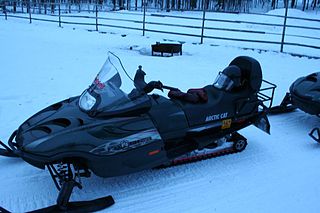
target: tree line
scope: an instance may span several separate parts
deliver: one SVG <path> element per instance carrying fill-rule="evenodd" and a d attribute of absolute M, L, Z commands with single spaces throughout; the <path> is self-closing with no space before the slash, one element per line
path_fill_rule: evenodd
<path fill-rule="evenodd" d="M 313 10 L 320 7 L 320 0 L 304 0 L 300 1 L 296 0 L 223 0 L 21 0 L 11 1 L 0 0 L 0 4 L 4 7 L 7 5 L 13 6 L 14 13 L 18 6 L 22 7 L 25 6 L 26 8 L 29 3 L 34 7 L 42 8 L 46 11 L 49 10 L 54 13 L 56 6 L 60 3 L 64 5 L 66 11 L 72 12 L 72 8 L 76 8 L 80 12 L 87 9 L 92 5 L 99 7 L 101 11 L 102 7 L 114 10 L 141 10 L 144 2 L 146 4 L 147 8 L 160 10 L 169 12 L 173 10 L 184 11 L 196 11 L 205 9 L 209 11 L 238 12 L 266 11 L 273 9 L 286 7 L 304 10 Z"/>

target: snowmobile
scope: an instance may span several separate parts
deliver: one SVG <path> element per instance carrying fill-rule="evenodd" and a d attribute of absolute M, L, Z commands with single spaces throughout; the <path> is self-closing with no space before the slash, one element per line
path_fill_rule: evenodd
<path fill-rule="evenodd" d="M 276 114 L 281 113 L 290 112 L 298 108 L 299 109 L 309 114 L 314 115 L 320 117 L 320 71 L 303 77 L 298 78 L 297 80 L 293 82 L 281 103 L 279 106 L 275 106 L 270 109 L 270 114 Z M 320 128 L 313 128 L 309 134 L 311 138 L 320 143 Z"/>
<path fill-rule="evenodd" d="M 214 83 L 199 89 L 192 89 L 185 93 L 176 88 L 164 85 L 159 81 L 145 82 L 145 73 L 140 65 L 133 79 L 128 74 L 118 57 L 114 53 L 109 53 L 109 57 L 92 83 L 80 96 L 73 97 L 54 104 L 40 111 L 25 121 L 11 136 L 8 140 L 8 145 L 2 142 L 1 155 L 9 157 L 19 157 L 30 164 L 41 169 L 47 168 L 59 192 L 56 205 L 40 209 L 33 212 L 57 211 L 88 212 L 101 210 L 115 203 L 113 198 L 109 196 L 90 201 L 68 202 L 74 187 L 82 188 L 80 178 L 90 177 L 91 173 L 101 177 L 111 177 L 124 175 L 148 169 L 171 166 L 231 153 L 240 152 L 246 148 L 247 140 L 237 131 L 253 124 L 270 135 L 270 125 L 266 114 L 272 103 L 275 85 L 262 79 L 262 72 L 259 62 L 251 57 L 241 56 L 234 59 L 227 68 L 220 72 Z M 156 89 L 160 91 L 169 90 L 169 99 L 156 93 L 150 93 Z M 127 86 L 131 84 L 135 85 L 133 89 Z"/>

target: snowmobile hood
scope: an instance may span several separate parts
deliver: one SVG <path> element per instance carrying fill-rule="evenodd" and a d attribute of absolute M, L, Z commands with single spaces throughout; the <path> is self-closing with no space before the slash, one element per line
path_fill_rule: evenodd
<path fill-rule="evenodd" d="M 71 150 L 87 152 L 95 148 L 103 143 L 125 137 L 143 130 L 149 130 L 154 128 L 153 124 L 148 117 L 140 115 L 149 110 L 149 99 L 145 97 L 141 97 L 142 101 L 133 107 L 128 107 L 122 106 L 116 110 L 102 113 L 103 116 L 96 115 L 93 117 L 89 114 L 81 110 L 78 105 L 79 97 L 80 96 L 68 99 L 52 105 L 40 111 L 23 123 L 18 129 L 16 140 L 18 146 L 21 151 L 43 155 L 53 155 L 57 153 Z M 126 131 L 122 130 L 123 126 L 126 126 Z"/>
<path fill-rule="evenodd" d="M 292 84 L 290 88 L 290 92 L 300 97 L 301 98 L 310 100 L 316 102 L 320 102 L 320 72 L 317 72 L 304 77 L 299 78 Z"/>
<path fill-rule="evenodd" d="M 53 153 L 66 147 L 79 151 L 80 150 L 87 152 L 101 144 L 101 138 L 97 137 L 94 132 L 100 132 L 95 127 L 104 126 L 107 130 L 102 130 L 103 139 L 110 141 L 128 136 L 128 134 L 119 134 L 112 140 L 112 135 L 113 131 L 122 120 L 128 120 L 139 117 L 144 117 L 144 120 L 148 120 L 144 115 L 151 107 L 151 102 L 150 97 L 145 94 L 140 94 L 133 99 L 125 92 L 121 86 L 123 82 L 130 86 L 133 82 L 124 69 L 120 60 L 115 54 L 109 52 L 109 56 L 94 80 L 90 87 L 85 90 L 81 95 L 59 102 L 48 107 L 35 114 L 21 125 L 17 131 L 16 140 L 18 146 L 21 151 L 40 154 L 47 153 L 48 150 Z M 152 129 L 153 125 L 146 121 L 148 128 L 138 128 L 139 131 Z M 116 127 L 110 127 L 109 123 L 113 123 Z M 112 134 L 104 134 L 106 131 Z M 130 133 L 136 133 L 135 131 L 131 132 Z M 144 125 L 137 125 L 140 127 Z"/>
<path fill-rule="evenodd" d="M 92 123 L 93 119 L 88 115 L 80 110 L 77 104 L 79 97 L 70 98 L 52 105 L 40 111 L 28 119 L 19 127 L 17 132 L 16 141 L 20 147 L 25 146 L 36 140 L 50 136 L 69 130 L 82 126 L 86 124 Z"/>

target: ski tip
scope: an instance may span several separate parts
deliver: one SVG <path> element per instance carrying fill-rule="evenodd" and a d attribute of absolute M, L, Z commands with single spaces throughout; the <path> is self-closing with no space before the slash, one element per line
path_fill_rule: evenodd
<path fill-rule="evenodd" d="M 0 148 L 0 156 L 11 157 L 19 157 L 19 156 L 12 152 L 9 152 L 8 150 Z M 1 207 L 0 209 L 0 213 L 3 213 L 1 211 Z"/>
<path fill-rule="evenodd" d="M 320 143 L 320 128 L 314 128 L 314 130 L 313 128 L 309 134 L 310 137 L 317 142 Z"/>
<path fill-rule="evenodd" d="M 0 206 L 0 213 L 9 213 L 11 212 L 7 210 Z"/>

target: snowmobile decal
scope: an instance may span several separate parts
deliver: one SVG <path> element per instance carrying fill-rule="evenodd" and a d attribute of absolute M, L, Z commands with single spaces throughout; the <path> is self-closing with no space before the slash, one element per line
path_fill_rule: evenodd
<path fill-rule="evenodd" d="M 99 89 L 102 89 L 106 86 L 102 83 L 101 82 L 97 77 L 94 81 L 94 82 L 97 86 Z"/>
<path fill-rule="evenodd" d="M 221 129 L 227 129 L 231 127 L 232 119 L 225 119 L 227 120 L 222 120 L 222 125 Z"/>
<path fill-rule="evenodd" d="M 161 150 L 154 150 L 152 151 L 151 151 L 147 154 L 150 156 L 160 153 Z"/>
<path fill-rule="evenodd" d="M 206 117 L 205 122 L 213 121 L 216 120 L 223 119 L 228 117 L 228 112 L 224 112 L 224 113 L 214 115 L 210 115 Z"/>
<path fill-rule="evenodd" d="M 156 129 L 150 129 L 152 130 L 148 130 L 137 133 L 124 138 L 119 139 L 110 141 L 108 141 L 104 144 L 90 151 L 91 152 L 95 154 L 102 155 L 112 155 L 120 152 L 124 152 L 129 150 L 132 149 L 146 145 L 157 140 L 161 140 L 161 136 L 160 135 Z"/>

